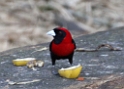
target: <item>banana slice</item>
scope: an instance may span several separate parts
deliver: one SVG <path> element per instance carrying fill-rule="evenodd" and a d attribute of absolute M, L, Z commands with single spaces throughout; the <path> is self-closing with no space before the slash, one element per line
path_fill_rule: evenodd
<path fill-rule="evenodd" d="M 76 78 L 80 75 L 82 68 L 82 67 L 79 63 L 78 65 L 66 68 L 62 68 L 58 70 L 58 71 L 60 75 L 61 76 L 67 78 Z"/>
<path fill-rule="evenodd" d="M 29 61 L 33 61 L 37 59 L 34 58 L 25 58 L 21 59 L 16 59 L 12 61 L 14 65 L 19 66 L 26 66 Z"/>

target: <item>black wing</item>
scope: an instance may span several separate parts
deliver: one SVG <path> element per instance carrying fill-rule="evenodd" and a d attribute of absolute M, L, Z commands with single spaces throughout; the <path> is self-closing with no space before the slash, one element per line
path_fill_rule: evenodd
<path fill-rule="evenodd" d="M 72 40 L 73 45 L 74 44 L 76 50 L 76 44 L 73 38 Z"/>

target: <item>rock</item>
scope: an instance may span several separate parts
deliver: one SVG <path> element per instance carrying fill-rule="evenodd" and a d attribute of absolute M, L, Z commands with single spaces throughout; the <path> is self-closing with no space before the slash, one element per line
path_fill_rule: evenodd
<path fill-rule="evenodd" d="M 124 27 L 119 27 L 121 28 L 117 28 L 106 31 L 100 32 L 94 34 L 82 36 L 75 38 L 75 42 L 77 43 L 77 48 L 81 47 L 86 48 L 96 48 L 98 45 L 103 44 L 109 44 L 116 48 L 119 48 L 123 50 L 121 51 L 111 51 L 106 48 L 103 48 L 96 52 L 75 52 L 73 65 L 77 65 L 79 62 L 83 67 L 83 69 L 80 75 L 81 76 L 85 78 L 84 81 L 78 81 L 75 79 L 66 79 L 61 77 L 57 75 L 53 75 L 51 72 L 52 64 L 51 66 L 51 61 L 48 49 L 40 51 L 42 48 L 50 46 L 49 45 L 49 43 L 35 45 L 22 47 L 13 49 L 3 52 L 0 53 L 0 88 L 3 89 L 42 89 L 84 89 L 91 88 L 96 89 L 94 88 L 103 89 L 110 89 L 110 88 L 114 89 L 118 87 L 124 87 L 122 83 L 124 82 L 124 64 L 123 66 L 124 60 L 124 53 L 123 49 L 124 45 L 124 34 L 123 36 L 124 31 Z M 27 66 L 17 67 L 12 64 L 12 60 L 18 58 L 26 58 L 28 57 L 33 57 L 37 59 L 42 60 L 45 62 L 44 67 L 40 68 L 39 68 L 35 71 L 26 67 Z M 71 65 L 68 64 L 68 60 L 61 60 L 56 62 L 56 68 L 58 69 L 62 67 L 66 67 Z M 7 81 L 20 82 L 31 81 L 37 79 L 42 79 L 39 81 L 27 84 L 22 84 L 8 85 Z"/>
<path fill-rule="evenodd" d="M 39 44 L 40 42 L 45 43 L 51 41 L 46 37 L 45 33 L 50 30 L 57 26 L 63 26 L 67 28 L 72 32 L 74 37 L 77 37 L 77 35 L 87 34 L 105 30 L 109 28 L 113 28 L 117 27 L 124 26 L 124 19 L 122 15 L 124 14 L 123 10 L 124 6 L 124 4 L 123 0 L 118 0 L 120 1 L 114 0 L 109 0 L 111 1 L 105 0 L 71 0 L 71 3 L 70 0 L 33 0 L 0 0 L 0 32 L 1 30 L 0 37 L 0 51 L 7 50 L 13 48 L 22 46 Z"/>

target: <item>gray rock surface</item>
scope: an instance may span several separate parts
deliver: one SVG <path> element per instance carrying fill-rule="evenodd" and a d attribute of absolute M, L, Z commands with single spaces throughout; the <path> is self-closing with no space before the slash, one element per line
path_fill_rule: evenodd
<path fill-rule="evenodd" d="M 85 78 L 85 80 L 83 81 L 78 81 L 74 79 L 67 79 L 63 78 L 58 75 L 55 75 L 51 73 L 51 67 L 52 69 L 51 61 L 49 53 L 49 50 L 39 51 L 35 51 L 49 46 L 49 43 L 42 44 L 29 46 L 12 49 L 7 51 L 3 52 L 0 53 L 0 89 L 90 89 L 88 88 L 97 89 L 122 89 L 124 86 L 123 84 L 124 80 L 124 54 L 123 48 L 124 46 L 124 34 L 123 36 L 124 31 L 124 27 L 121 27 L 119 28 L 112 29 L 108 31 L 100 32 L 94 34 L 82 36 L 75 38 L 75 41 L 77 45 L 77 48 L 82 47 L 87 49 L 91 48 L 92 49 L 96 48 L 98 45 L 103 44 L 109 44 L 116 48 L 119 48 L 123 50 L 121 51 L 111 51 L 106 48 L 103 48 L 96 52 L 75 52 L 74 57 L 74 61 L 73 65 L 77 65 L 79 62 L 83 67 L 83 69 L 80 75 L 81 76 Z M 44 67 L 40 68 L 39 68 L 35 71 L 26 67 L 26 66 L 21 67 L 17 67 L 12 64 L 12 60 L 18 58 L 26 58 L 29 57 L 35 57 L 36 59 L 43 60 L 45 63 Z M 41 81 L 28 84 L 14 85 L 8 85 L 8 81 L 20 82 L 25 81 L 30 81 L 35 79 L 41 79 Z M 68 60 L 61 60 L 56 62 L 56 68 L 58 69 L 62 67 L 66 67 L 70 66 L 68 62 Z"/>

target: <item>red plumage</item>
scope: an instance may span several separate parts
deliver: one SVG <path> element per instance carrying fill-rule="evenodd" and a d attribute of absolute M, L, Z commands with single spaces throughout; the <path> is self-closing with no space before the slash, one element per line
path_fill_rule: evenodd
<path fill-rule="evenodd" d="M 62 27 L 60 27 L 53 29 L 53 30 L 55 34 L 53 37 L 54 37 L 54 38 L 50 44 L 50 53 L 52 61 L 52 65 L 55 65 L 55 61 L 61 59 L 69 59 L 70 64 L 74 63 L 73 62 L 73 56 L 74 50 L 76 47 L 74 40 L 72 38 L 71 34 L 67 29 Z"/>

